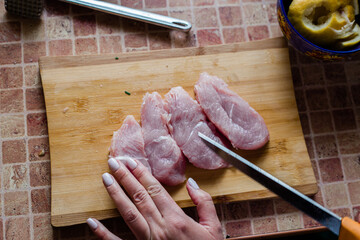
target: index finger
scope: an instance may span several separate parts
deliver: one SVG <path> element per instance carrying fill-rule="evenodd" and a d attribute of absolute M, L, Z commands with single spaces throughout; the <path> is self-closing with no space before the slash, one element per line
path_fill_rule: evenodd
<path fill-rule="evenodd" d="M 156 178 L 149 172 L 145 166 L 135 159 L 128 157 L 121 157 L 121 159 L 129 169 L 134 176 L 144 187 L 149 194 L 158 209 L 163 216 L 169 214 L 169 212 L 174 212 L 174 210 L 177 212 L 182 212 L 179 206 L 175 202 L 169 194 Z M 135 166 L 134 161 L 136 164 Z"/>

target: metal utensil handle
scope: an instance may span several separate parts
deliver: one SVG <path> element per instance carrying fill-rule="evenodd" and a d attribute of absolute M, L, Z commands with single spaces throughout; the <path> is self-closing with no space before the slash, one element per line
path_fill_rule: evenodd
<path fill-rule="evenodd" d="M 124 7 L 119 5 L 101 1 L 95 0 L 60 0 L 66 2 L 104 12 L 120 16 L 153 24 L 173 29 L 182 30 L 180 31 L 186 32 L 190 30 L 192 26 L 189 22 L 161 15 L 147 12 L 135 9 Z"/>

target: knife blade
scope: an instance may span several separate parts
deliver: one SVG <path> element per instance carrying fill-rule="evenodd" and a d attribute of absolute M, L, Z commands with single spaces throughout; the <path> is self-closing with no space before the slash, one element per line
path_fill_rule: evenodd
<path fill-rule="evenodd" d="M 343 219 L 310 198 L 296 190 L 287 184 L 273 176 L 249 161 L 238 155 L 224 146 L 215 141 L 203 134 L 199 132 L 198 135 L 204 142 L 209 147 L 222 158 L 244 173 L 264 186 L 294 206 L 320 223 L 328 228 L 333 233 L 338 236 L 340 235 L 339 239 L 360 239 L 360 224 L 347 217 L 343 218 Z"/>

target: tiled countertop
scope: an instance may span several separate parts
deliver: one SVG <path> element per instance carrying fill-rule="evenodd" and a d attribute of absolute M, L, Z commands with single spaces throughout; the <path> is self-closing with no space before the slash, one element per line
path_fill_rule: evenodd
<path fill-rule="evenodd" d="M 176 34 L 170 34 L 168 30 L 96 12 L 56 1 L 47 1 L 41 20 L 27 20 L 7 15 L 4 8 L 4 1 L 0 0 L 0 147 L 0 180 L 1 184 L 0 199 L 0 239 L 95 239 L 85 224 L 63 228 L 52 228 L 50 224 L 50 164 L 46 117 L 38 64 L 39 56 L 73 55 L 124 52 L 207 45 L 255 40 L 281 36 L 276 17 L 275 0 L 121 0 L 122 5 L 143 9 L 188 20 L 193 23 L 193 29 L 187 37 Z M 290 48 L 290 55 L 295 90 L 300 117 L 309 153 L 318 182 L 320 191 L 314 198 L 318 202 L 342 216 L 349 216 L 359 221 L 360 217 L 360 57 L 336 63 L 322 63 L 300 55 Z M 232 237 L 314 227 L 319 225 L 278 198 L 269 200 L 250 201 L 216 205 L 223 227 L 224 234 Z M 104 221 L 110 229 L 126 239 L 131 239 L 131 235 L 120 218 Z M 185 211 L 196 219 L 194 208 L 190 208 Z"/>

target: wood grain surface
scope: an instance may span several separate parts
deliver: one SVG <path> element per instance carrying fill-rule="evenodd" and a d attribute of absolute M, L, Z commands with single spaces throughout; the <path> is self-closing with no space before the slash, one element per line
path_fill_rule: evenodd
<path fill-rule="evenodd" d="M 114 205 L 103 186 L 101 175 L 108 170 L 107 159 L 112 133 L 120 127 L 125 116 L 132 113 L 138 121 L 143 95 L 147 92 L 157 91 L 163 96 L 172 87 L 181 86 L 194 97 L 193 87 L 202 71 L 219 76 L 229 84 L 229 88 L 239 94 L 256 110 L 262 115 L 269 129 L 270 141 L 264 148 L 254 151 L 236 151 L 243 156 L 275 176 L 304 193 L 310 195 L 317 192 L 316 181 L 304 141 L 295 100 L 288 53 L 283 40 L 279 38 L 255 42 L 198 48 L 176 49 L 149 52 L 106 55 L 61 57 L 41 57 L 40 62 L 40 70 L 45 97 L 51 156 L 51 216 L 53 226 L 65 226 L 85 222 L 88 217 L 103 219 L 118 215 Z M 275 197 L 272 193 L 234 168 L 215 170 L 202 170 L 187 164 L 186 177 L 193 177 L 202 189 L 210 193 L 215 202 L 234 201 Z M 166 187 L 175 201 L 182 207 L 193 206 L 184 184 L 174 187 Z M 127 95 L 125 91 L 132 93 Z"/>

